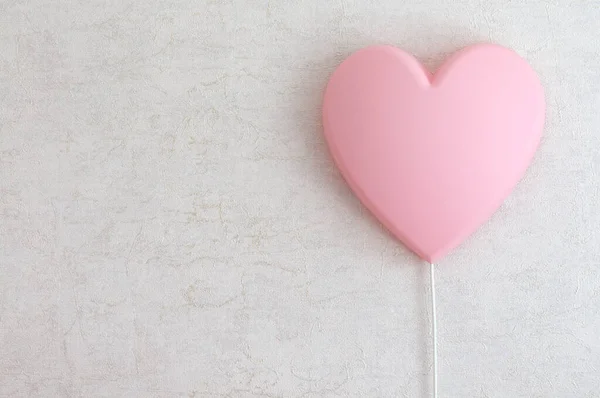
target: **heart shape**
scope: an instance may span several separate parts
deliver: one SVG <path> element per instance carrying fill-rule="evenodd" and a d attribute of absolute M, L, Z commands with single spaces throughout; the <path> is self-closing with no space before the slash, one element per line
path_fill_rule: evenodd
<path fill-rule="evenodd" d="M 398 48 L 387 46 L 368 47 L 353 54 L 338 67 L 330 79 L 324 97 L 323 111 L 324 133 L 334 159 L 344 177 L 358 197 L 393 234 L 418 255 L 429 262 L 437 261 L 462 242 L 494 213 L 524 174 L 538 146 L 543 129 L 545 109 L 543 89 L 535 73 L 526 62 L 513 51 L 497 45 L 481 44 L 465 48 L 452 56 L 433 76 L 416 59 Z"/>

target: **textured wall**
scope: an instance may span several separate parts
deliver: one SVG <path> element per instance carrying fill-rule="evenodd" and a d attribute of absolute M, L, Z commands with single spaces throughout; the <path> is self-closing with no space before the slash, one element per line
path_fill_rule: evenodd
<path fill-rule="evenodd" d="M 600 397 L 600 76 L 600 2 L 596 0 L 469 0 L 205 1 L 175 0 L 121 1 L 4 0 L 0 2 L 0 397 L 425 397 L 431 394 L 427 268 L 392 239 L 354 198 L 334 168 L 320 132 L 320 96 L 331 70 L 349 53 L 365 45 L 383 43 L 401 46 L 435 68 L 448 53 L 473 42 L 490 41 L 512 47 L 529 61 L 545 85 L 548 105 L 547 126 L 540 150 L 528 174 L 498 214 L 473 237 L 440 264 L 438 272 L 440 387 L 442 397 Z"/>

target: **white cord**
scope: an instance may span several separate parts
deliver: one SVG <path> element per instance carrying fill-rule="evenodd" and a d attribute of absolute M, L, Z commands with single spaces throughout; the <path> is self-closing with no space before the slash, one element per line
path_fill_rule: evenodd
<path fill-rule="evenodd" d="M 430 263 L 430 278 L 431 300 L 432 321 L 431 322 L 432 341 L 433 361 L 433 398 L 438 398 L 438 369 L 437 346 L 437 330 L 436 307 L 435 277 L 435 265 L 432 263 Z"/>

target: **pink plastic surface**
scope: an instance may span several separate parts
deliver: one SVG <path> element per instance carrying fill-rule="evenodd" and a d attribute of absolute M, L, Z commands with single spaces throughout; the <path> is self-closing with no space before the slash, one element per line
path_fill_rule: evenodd
<path fill-rule="evenodd" d="M 495 45 L 482 44 L 468 47 L 456 53 L 433 76 L 410 55 L 397 48 L 386 46 L 369 47 L 353 54 L 341 64 L 331 77 L 326 90 L 323 107 L 324 131 L 333 156 L 343 175 L 358 197 L 396 237 L 423 259 L 432 262 L 437 261 L 462 242 L 493 214 L 523 175 L 533 157 L 542 133 L 545 108 L 543 90 L 535 73 L 524 60 L 511 50 Z"/>

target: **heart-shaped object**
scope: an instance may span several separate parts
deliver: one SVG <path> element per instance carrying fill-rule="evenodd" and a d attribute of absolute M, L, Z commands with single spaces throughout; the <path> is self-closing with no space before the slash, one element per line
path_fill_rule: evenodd
<path fill-rule="evenodd" d="M 543 129 L 545 109 L 543 89 L 535 73 L 526 62 L 513 51 L 496 45 L 480 44 L 465 48 L 454 55 L 433 76 L 410 55 L 395 47 L 383 46 L 370 47 L 354 53 L 339 66 L 330 79 L 324 96 L 323 113 L 325 135 L 334 159 L 346 180 L 360 199 L 393 234 L 418 255 L 429 262 L 437 261 L 464 240 L 494 213 L 524 174 L 538 146 Z"/>

